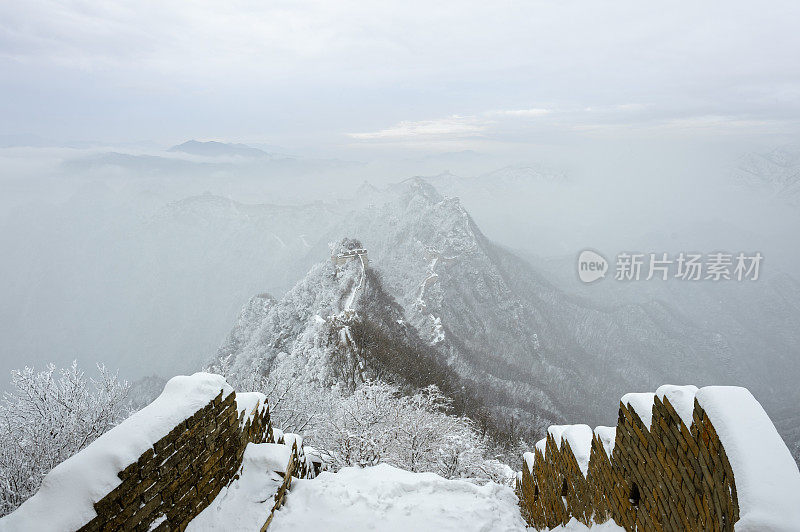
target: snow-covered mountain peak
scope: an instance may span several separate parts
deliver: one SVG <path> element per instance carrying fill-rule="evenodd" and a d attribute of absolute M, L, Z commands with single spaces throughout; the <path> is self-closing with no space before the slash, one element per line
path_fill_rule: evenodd
<path fill-rule="evenodd" d="M 266 158 L 272 155 L 262 150 L 244 144 L 236 143 L 226 143 L 215 141 L 204 141 L 190 140 L 181 144 L 169 148 L 168 152 L 175 152 L 212 157 L 227 156 L 233 156 L 253 158 Z"/>
<path fill-rule="evenodd" d="M 336 257 L 361 248 L 360 241 L 353 239 L 345 238 L 331 244 L 332 258 L 321 257 L 318 263 L 279 300 L 265 294 L 252 297 L 241 311 L 233 329 L 218 351 L 218 357 L 223 358 L 233 355 L 234 368 L 238 371 L 269 371 L 282 353 L 315 368 L 313 375 L 315 379 L 324 381 L 328 378 L 325 370 L 328 353 L 327 338 L 334 318 L 341 318 L 345 314 L 353 314 L 358 306 L 364 283 L 365 266 L 356 254 L 354 260 L 335 261 Z"/>
<path fill-rule="evenodd" d="M 416 176 L 402 181 L 390 187 L 390 190 L 397 194 L 407 203 L 419 200 L 425 200 L 429 202 L 440 202 L 443 198 L 436 188 L 423 178 Z"/>
<path fill-rule="evenodd" d="M 356 190 L 355 197 L 358 198 L 370 197 L 380 193 L 380 189 L 379 189 L 369 181 L 365 180 L 359 186 Z"/>

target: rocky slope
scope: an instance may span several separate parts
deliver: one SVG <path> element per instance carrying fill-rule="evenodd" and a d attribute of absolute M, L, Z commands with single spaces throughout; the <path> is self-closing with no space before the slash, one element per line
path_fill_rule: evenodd
<path fill-rule="evenodd" d="M 578 419 L 595 424 L 613 423 L 616 400 L 628 389 L 652 389 L 663 382 L 748 385 L 769 409 L 790 394 L 797 377 L 793 361 L 796 330 L 788 324 L 799 315 L 790 297 L 772 301 L 769 295 L 747 298 L 737 293 L 683 294 L 675 297 L 604 301 L 565 293 L 528 261 L 486 239 L 457 198 L 445 198 L 422 179 L 412 179 L 383 191 L 364 190 L 358 205 L 329 232 L 327 240 L 353 235 L 368 250 L 375 281 L 366 283 L 398 306 L 382 323 L 401 321 L 413 329 L 414 340 L 397 341 L 416 350 L 433 350 L 485 404 L 509 418 L 515 415 L 529 425 Z M 279 302 L 266 297 L 252 299 L 220 353 L 242 360 L 271 362 L 282 353 L 303 353 L 311 373 L 325 373 L 330 354 L 318 350 L 329 316 L 343 312 L 342 303 L 357 280 L 358 269 L 351 262 L 338 273 L 329 260 L 318 265 Z M 737 320 L 747 320 L 773 306 L 772 328 L 761 329 L 736 325 Z M 365 293 L 359 296 L 361 315 L 377 315 L 377 310 L 367 306 L 379 297 Z M 320 243 L 309 251 L 325 258 L 329 251 Z M 386 328 L 389 343 L 400 336 L 399 329 Z M 787 296 L 797 288 L 788 280 Z M 731 306 L 721 317 L 714 313 Z M 702 300 L 693 307 L 692 298 Z"/>

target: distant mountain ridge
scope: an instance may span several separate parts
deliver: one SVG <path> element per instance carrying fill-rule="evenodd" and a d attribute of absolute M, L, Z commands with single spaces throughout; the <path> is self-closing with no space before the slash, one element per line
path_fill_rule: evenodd
<path fill-rule="evenodd" d="M 762 153 L 751 153 L 741 157 L 733 173 L 734 177 L 738 183 L 754 191 L 773 195 L 793 205 L 800 205 L 800 146 L 784 146 Z"/>
<path fill-rule="evenodd" d="M 550 169 L 545 167 L 523 166 L 506 166 L 492 171 L 469 177 L 464 177 L 448 171 L 436 175 L 421 177 L 445 195 L 461 197 L 478 194 L 492 194 L 503 193 L 507 194 L 512 190 L 527 190 L 542 184 L 562 184 L 568 182 L 566 175 L 561 171 Z"/>
<path fill-rule="evenodd" d="M 173 152 L 179 152 L 194 155 L 215 157 L 224 156 L 236 156 L 252 158 L 272 158 L 273 155 L 260 149 L 239 143 L 225 143 L 217 141 L 204 141 L 190 140 L 172 147 L 166 151 Z"/>

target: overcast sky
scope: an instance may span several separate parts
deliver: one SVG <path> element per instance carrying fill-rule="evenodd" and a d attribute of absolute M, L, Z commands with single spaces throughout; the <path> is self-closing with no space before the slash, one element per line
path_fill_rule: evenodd
<path fill-rule="evenodd" d="M 35 134 L 49 139 L 176 142 L 193 138 L 272 143 L 294 147 L 313 146 L 370 148 L 485 149 L 608 138 L 731 138 L 773 144 L 790 141 L 800 131 L 800 1 L 649 2 L 634 1 L 446 2 L 309 1 L 305 2 L 136 0 L 122 2 L 25 0 L 0 2 L 0 135 Z"/>

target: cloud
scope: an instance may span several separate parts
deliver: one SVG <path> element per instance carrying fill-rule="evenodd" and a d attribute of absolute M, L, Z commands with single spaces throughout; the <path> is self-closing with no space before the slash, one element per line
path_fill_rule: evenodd
<path fill-rule="evenodd" d="M 599 105 L 583 108 L 563 108 L 556 110 L 541 108 L 494 110 L 473 114 L 453 115 L 443 118 L 413 121 L 406 120 L 386 128 L 368 132 L 346 133 L 349 138 L 365 143 L 381 143 L 409 147 L 428 147 L 437 144 L 468 141 L 472 150 L 476 142 L 484 147 L 489 143 L 525 142 L 546 135 L 576 135 L 613 139 L 647 136 L 651 138 L 698 137 L 788 133 L 796 120 L 767 120 L 745 115 L 721 114 L 686 115 L 677 117 L 670 111 L 653 114 L 659 108 L 648 104 L 624 103 Z M 550 117 L 543 120 L 525 120 L 529 117 Z"/>
<path fill-rule="evenodd" d="M 647 109 L 649 107 L 647 104 L 635 103 L 628 103 L 624 104 L 619 104 L 612 107 L 616 110 L 621 111 L 639 111 Z"/>
<path fill-rule="evenodd" d="M 552 112 L 550 109 L 540 108 L 530 108 L 528 109 L 504 110 L 492 111 L 486 114 L 503 116 L 524 117 L 537 117 L 546 115 Z"/>
<path fill-rule="evenodd" d="M 625 103 L 623 104 L 595 106 L 587 106 L 582 110 L 586 112 L 600 112 L 604 113 L 627 112 L 636 112 L 648 109 L 651 105 L 639 103 Z"/>
<path fill-rule="evenodd" d="M 480 136 L 485 130 L 488 123 L 473 116 L 466 116 L 454 115 L 447 118 L 417 121 L 402 121 L 391 127 L 374 132 L 348 133 L 350 137 L 359 140 L 403 140 L 419 138 L 434 139 L 447 139 Z"/>
<path fill-rule="evenodd" d="M 768 132 L 775 132 L 783 130 L 787 125 L 786 121 L 781 120 L 755 119 L 748 117 L 713 115 L 701 115 L 682 118 L 669 119 L 660 124 L 659 129 L 678 132 L 705 133 L 717 135 L 751 133 L 755 131 Z"/>
<path fill-rule="evenodd" d="M 756 119 L 744 116 L 726 115 L 697 115 L 677 118 L 653 118 L 636 122 L 628 121 L 584 123 L 576 123 L 571 126 L 572 130 L 590 135 L 601 136 L 647 135 L 662 138 L 679 137 L 686 138 L 713 137 L 741 135 L 747 136 L 755 134 L 767 135 L 788 133 L 796 127 L 796 121 L 790 120 Z"/>
<path fill-rule="evenodd" d="M 528 108 L 524 109 L 494 110 L 480 113 L 476 115 L 452 115 L 448 117 L 435 119 L 414 121 L 402 121 L 388 128 L 370 132 L 346 133 L 351 138 L 364 141 L 380 140 L 389 141 L 422 140 L 447 140 L 480 137 L 485 136 L 496 122 L 485 117 L 505 117 L 516 118 L 541 117 L 551 113 L 551 109 L 539 108 Z"/>

